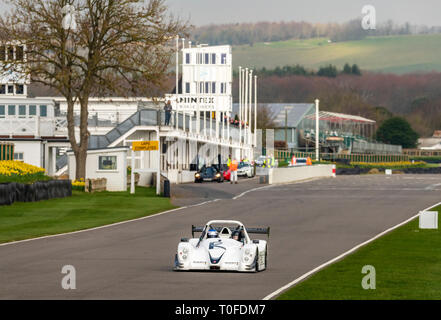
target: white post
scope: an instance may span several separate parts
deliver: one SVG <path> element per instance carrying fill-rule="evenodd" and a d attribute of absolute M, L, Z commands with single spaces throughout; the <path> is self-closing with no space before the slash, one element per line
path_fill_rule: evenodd
<path fill-rule="evenodd" d="M 254 77 L 255 83 L 255 89 L 254 94 L 255 92 L 254 107 L 254 113 L 255 111 L 254 120 L 254 129 L 255 127 L 254 134 L 254 145 L 256 148 L 257 144 L 257 76 Z"/>
<path fill-rule="evenodd" d="M 133 149 L 133 145 L 132 144 L 131 153 L 131 183 L 130 192 L 131 194 L 135 194 L 135 177 L 134 172 L 135 168 L 135 158 Z"/>
<path fill-rule="evenodd" d="M 179 76 L 179 35 L 177 35 L 176 38 L 176 93 L 175 91 L 176 99 L 176 109 L 177 111 L 178 98 L 178 94 Z"/>
<path fill-rule="evenodd" d="M 245 95 L 244 100 L 245 98 L 244 107 L 244 121 L 245 125 L 244 130 L 244 142 L 246 145 L 247 139 L 247 132 L 246 125 L 248 117 L 248 97 L 249 77 L 249 73 L 248 68 L 246 68 L 245 75 Z"/>
<path fill-rule="evenodd" d="M 222 140 L 225 140 L 225 113 L 221 113 L 222 127 Z"/>
<path fill-rule="evenodd" d="M 203 124 L 204 128 L 203 133 L 205 137 L 206 135 L 206 111 L 203 111 Z"/>
<path fill-rule="evenodd" d="M 230 116 L 228 116 L 227 119 L 227 139 L 229 142 L 230 138 Z"/>
<path fill-rule="evenodd" d="M 238 113 L 239 125 L 242 118 L 242 91 L 243 93 L 242 86 L 242 81 L 243 79 L 242 74 L 243 70 L 240 66 L 239 69 L 239 111 Z M 241 135 L 241 126 L 239 126 L 239 138 Z"/>
<path fill-rule="evenodd" d="M 212 120 L 213 117 L 211 116 L 213 116 L 212 111 L 209 111 L 209 119 L 210 127 L 209 125 L 210 131 L 210 138 L 212 138 L 213 129 Z"/>
<path fill-rule="evenodd" d="M 157 177 L 156 194 L 159 195 L 160 195 L 160 180 L 161 162 L 161 147 L 160 138 L 159 129 L 157 129 L 156 132 L 158 140 L 158 160 Z M 132 176 L 132 181 L 134 181 L 134 179 Z M 133 173 L 133 170 L 132 171 Z"/>
<path fill-rule="evenodd" d="M 216 135 L 216 140 L 220 139 L 219 138 L 219 111 L 215 111 L 215 119 Z"/>
<path fill-rule="evenodd" d="M 196 132 L 199 136 L 200 132 L 200 113 L 199 104 L 197 104 L 196 113 L 197 111 L 196 118 Z"/>
<path fill-rule="evenodd" d="M 315 144 L 316 146 L 316 161 L 319 161 L 319 100 L 317 99 L 315 100 L 316 108 L 316 131 L 315 133 L 316 137 L 315 141 L 316 140 Z"/>
<path fill-rule="evenodd" d="M 249 88 L 249 105 L 248 110 L 249 114 L 248 121 L 248 144 L 251 145 L 251 133 L 252 115 L 252 96 L 253 78 L 252 73 L 253 75 L 253 70 L 250 71 Z"/>

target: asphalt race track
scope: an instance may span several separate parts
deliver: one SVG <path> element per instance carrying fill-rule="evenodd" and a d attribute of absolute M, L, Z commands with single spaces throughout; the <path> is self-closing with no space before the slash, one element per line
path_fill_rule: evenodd
<path fill-rule="evenodd" d="M 249 189 L 261 187 L 256 180 L 240 181 L 239 185 L 221 184 L 181 185 L 173 191 L 175 204 L 189 205 L 215 199 L 219 200 L 146 219 L 92 231 L 8 245 L 0 247 L 0 299 L 260 299 L 312 269 L 414 215 L 420 210 L 441 201 L 441 175 L 373 175 L 369 176 L 343 176 L 332 179 L 324 179 L 289 185 L 275 186 L 252 191 L 235 200 L 231 199 Z M 262 273 L 250 274 L 207 272 L 172 272 L 172 265 L 177 244 L 181 237 L 190 237 L 191 224 L 202 224 L 211 219 L 233 219 L 242 221 L 247 227 L 271 226 L 269 247 L 268 270 Z M 61 283 L 63 276 L 61 270 L 64 265 L 74 265 L 77 275 L 77 290 L 62 290 Z"/>

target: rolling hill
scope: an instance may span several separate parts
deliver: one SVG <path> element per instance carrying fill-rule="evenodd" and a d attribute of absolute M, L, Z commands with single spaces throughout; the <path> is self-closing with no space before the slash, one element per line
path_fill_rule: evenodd
<path fill-rule="evenodd" d="M 413 72 L 441 71 L 441 34 L 431 34 L 429 35 L 411 35 L 380 37 L 369 37 L 358 41 L 338 42 L 334 43 L 322 38 L 317 39 L 295 40 L 265 43 L 257 43 L 252 46 L 248 45 L 237 46 L 233 47 L 234 66 L 236 70 L 239 65 L 256 68 L 266 67 L 271 69 L 279 66 L 299 64 L 312 69 L 317 69 L 321 66 L 330 64 L 337 65 L 340 69 L 345 63 L 358 64 L 364 70 L 401 74 Z"/>

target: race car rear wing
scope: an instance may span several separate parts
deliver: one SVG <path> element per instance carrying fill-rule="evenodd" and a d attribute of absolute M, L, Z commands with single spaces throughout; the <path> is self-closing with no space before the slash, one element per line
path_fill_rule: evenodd
<path fill-rule="evenodd" d="M 267 234 L 269 238 L 270 231 L 270 227 L 261 227 L 259 228 L 246 228 L 247 233 L 252 234 Z M 204 228 L 205 227 L 200 227 L 192 225 L 192 236 L 194 239 L 194 233 L 197 232 L 203 232 Z M 215 227 L 215 229 L 220 233 L 223 227 Z"/>

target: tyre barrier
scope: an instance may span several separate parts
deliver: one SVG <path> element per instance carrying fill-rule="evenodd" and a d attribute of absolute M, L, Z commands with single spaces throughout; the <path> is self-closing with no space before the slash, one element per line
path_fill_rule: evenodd
<path fill-rule="evenodd" d="M 72 185 L 71 180 L 52 180 L 50 181 L 42 181 L 31 184 L 22 184 L 16 183 L 0 184 L 0 205 L 11 205 L 15 202 L 35 202 L 43 200 L 47 200 L 57 198 L 63 198 L 72 196 Z"/>

